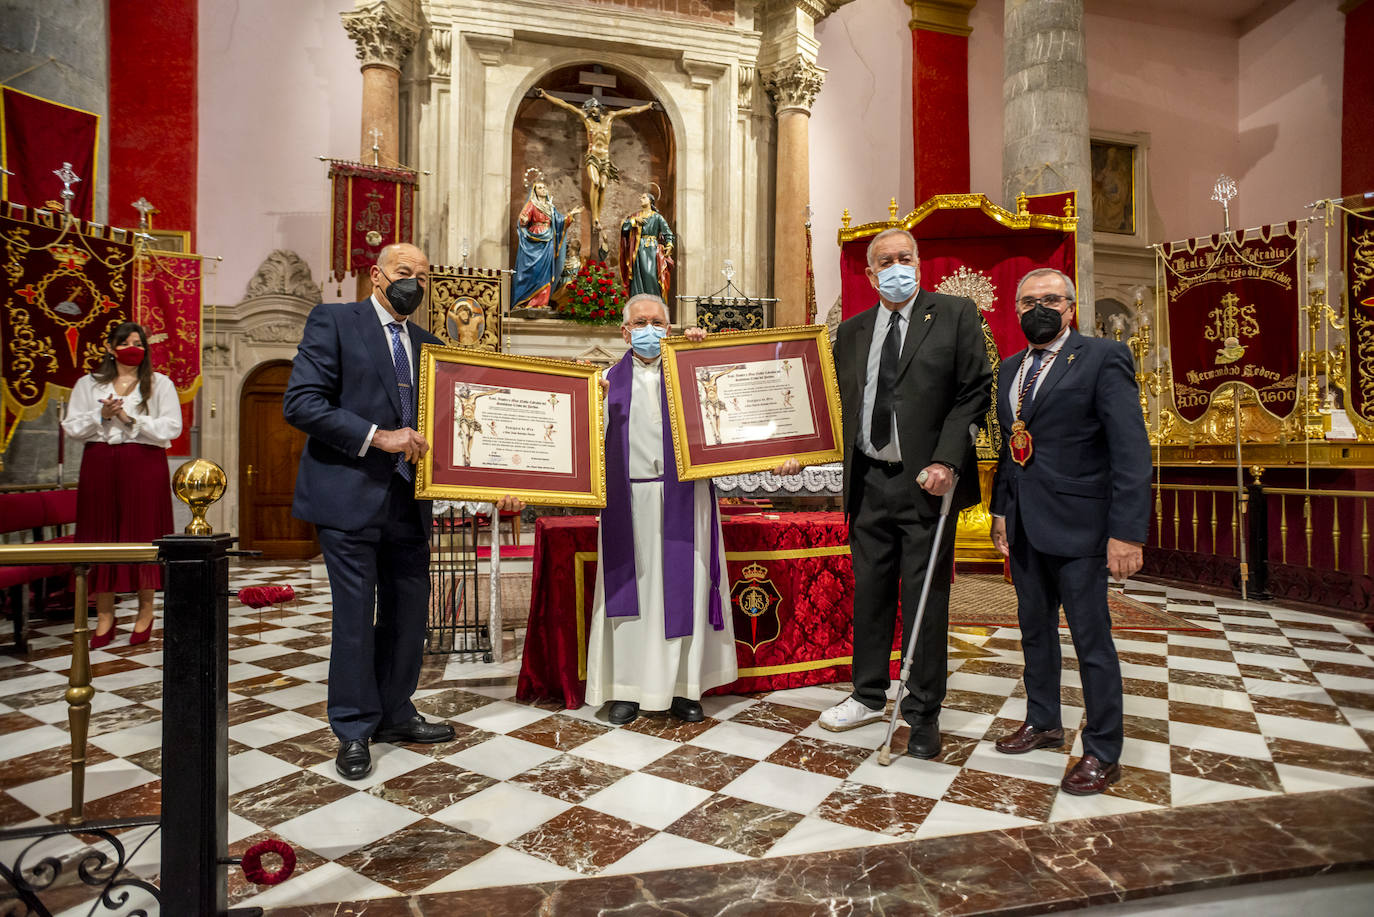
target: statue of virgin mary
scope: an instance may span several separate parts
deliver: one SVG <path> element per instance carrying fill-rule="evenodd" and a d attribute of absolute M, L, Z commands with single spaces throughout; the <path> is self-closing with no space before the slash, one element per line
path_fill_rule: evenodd
<path fill-rule="evenodd" d="M 563 266 L 567 243 L 567 221 L 583 210 L 578 206 L 565 215 L 559 212 L 550 195 L 542 173 L 535 168 L 526 171 L 527 199 L 517 219 L 518 245 L 512 294 L 513 308 L 548 308 L 550 299 L 563 284 Z"/>

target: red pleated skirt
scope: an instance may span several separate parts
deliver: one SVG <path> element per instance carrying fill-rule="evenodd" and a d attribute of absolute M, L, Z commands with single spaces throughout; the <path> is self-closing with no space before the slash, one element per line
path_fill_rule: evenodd
<path fill-rule="evenodd" d="M 88 442 L 83 452 L 78 487 L 78 499 L 75 537 L 77 542 L 126 542 L 149 543 L 173 532 L 172 495 L 165 449 L 152 445 Z M 127 593 L 143 589 L 160 589 L 162 585 L 161 567 L 157 564 L 99 564 L 91 566 L 88 589 L 91 594 L 106 592 Z"/>

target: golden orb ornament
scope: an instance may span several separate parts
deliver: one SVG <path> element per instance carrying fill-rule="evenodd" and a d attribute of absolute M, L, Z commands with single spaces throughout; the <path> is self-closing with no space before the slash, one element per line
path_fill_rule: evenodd
<path fill-rule="evenodd" d="M 181 465 L 172 476 L 172 488 L 175 495 L 192 510 L 192 518 L 183 531 L 189 535 L 213 535 L 213 529 L 204 517 L 207 509 L 221 498 L 226 488 L 227 478 L 222 468 L 213 462 L 203 458 L 197 458 Z"/>

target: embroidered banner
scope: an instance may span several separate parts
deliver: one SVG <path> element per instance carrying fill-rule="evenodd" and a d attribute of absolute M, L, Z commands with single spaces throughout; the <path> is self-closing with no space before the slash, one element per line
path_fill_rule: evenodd
<path fill-rule="evenodd" d="M 192 400 L 201 383 L 201 261 L 196 257 L 145 250 L 138 259 L 135 277 L 134 319 L 147 330 L 152 366 L 172 379 L 182 403 Z"/>
<path fill-rule="evenodd" d="M 1224 235 L 1207 236 L 1173 243 L 1161 249 L 1175 402 L 1179 415 L 1191 423 L 1205 415 L 1214 393 L 1228 383 L 1240 384 L 1254 391 L 1262 407 L 1279 419 L 1289 416 L 1297 405 L 1299 362 L 1299 320 L 1302 290 L 1298 253 L 1303 250 L 1297 223 L 1286 223 Z"/>
<path fill-rule="evenodd" d="M 62 209 L 60 193 L 64 185 L 53 173 L 67 163 L 81 180 L 72 186 L 75 196 L 71 204 L 71 213 L 85 221 L 94 217 L 99 115 L 6 87 L 0 87 L 0 136 L 4 137 L 0 165 L 14 174 L 2 176 L 4 200 L 32 207 Z"/>
<path fill-rule="evenodd" d="M 336 281 L 369 270 L 383 247 L 398 242 L 413 242 L 414 195 L 418 180 L 417 174 L 408 170 L 364 165 L 359 163 L 331 160 L 328 174 L 331 182 L 330 270 Z"/>
<path fill-rule="evenodd" d="M 1361 211 L 1345 211 L 1345 246 L 1343 262 L 1347 286 L 1349 352 L 1347 361 L 1346 406 L 1348 413 L 1367 423 L 1374 423 L 1374 208 Z"/>
<path fill-rule="evenodd" d="M 32 213 L 11 203 L 0 218 L 0 390 L 6 414 L 3 446 L 7 447 L 15 422 L 40 416 L 52 395 L 65 395 L 80 377 L 100 365 L 105 335 L 132 315 L 128 303 L 132 278 L 133 247 L 122 240 L 126 234 L 100 225 L 75 222 L 63 230 L 61 215 Z"/>

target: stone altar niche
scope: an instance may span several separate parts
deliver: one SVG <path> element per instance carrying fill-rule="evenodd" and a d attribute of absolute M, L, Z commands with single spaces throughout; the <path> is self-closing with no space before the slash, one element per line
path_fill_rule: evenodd
<path fill-rule="evenodd" d="M 695 17 L 610 3 L 545 4 L 511 0 L 435 0 L 418 4 L 425 21 L 416 49 L 404 61 L 401 90 L 407 162 L 432 173 L 421 186 L 417 240 L 435 263 L 460 263 L 463 239 L 470 242 L 469 266 L 513 267 L 514 217 L 524 197 L 521 162 L 543 168 L 560 211 L 584 202 L 581 174 L 586 132 L 571 114 L 525 98 L 530 89 L 600 65 L 620 79 L 613 96 L 659 101 L 665 111 L 620 118 L 614 126 L 612 157 L 626 178 L 611 188 L 602 223 L 618 245 L 619 222 L 635 208 L 640 182 L 657 181 L 664 189 L 665 216 L 684 243 L 673 283 L 675 294 L 699 294 L 718 288 L 722 261 L 732 258 L 740 270 L 736 283 L 753 295 L 771 295 L 776 122 L 760 73 L 801 53 L 813 61 L 816 49 L 808 18 L 763 15 L 753 3 L 734 4 L 736 11 Z M 558 333 L 569 340 L 525 343 L 523 329 L 549 320 L 511 321 L 511 348 L 514 352 L 575 356 L 594 335 Z M 656 119 L 666 121 L 664 150 L 640 155 L 625 146 Z M 556 160 L 534 161 L 536 151 L 551 135 L 576 139 Z M 676 323 L 693 322 L 692 308 L 673 309 Z M 589 216 L 578 216 L 586 256 Z M 536 146 L 527 153 L 516 148 L 522 134 Z M 618 333 L 604 345 L 624 350 Z"/>
<path fill-rule="evenodd" d="M 541 169 L 557 207 L 564 214 L 580 204 L 585 211 L 577 217 L 577 233 L 569 238 L 580 238 L 582 259 L 597 257 L 597 242 L 592 236 L 586 193 L 586 132 L 579 118 L 543 99 L 525 99 L 520 102 L 514 121 L 512 143 L 510 227 L 507 251 L 517 251 L 516 220 L 528 194 L 523 181 L 527 168 Z M 673 127 L 666 115 L 658 110 L 617 118 L 611 131 L 610 158 L 622 177 L 606 189 L 601 217 L 608 264 L 615 272 L 619 257 L 619 232 L 622 219 L 639 210 L 639 199 L 652 181 L 661 187 L 658 209 L 672 227 L 677 225 Z M 579 80 L 590 68 L 576 65 L 547 74 L 536 86 L 550 92 L 586 93 L 592 88 Z M 596 78 L 616 81 L 614 88 L 605 90 L 606 97 L 622 97 L 640 102 L 657 100 L 632 76 L 603 68 Z M 674 288 L 685 258 L 690 260 L 690 239 L 674 246 Z M 670 295 L 678 290 L 669 290 L 670 314 L 678 314 Z"/>

